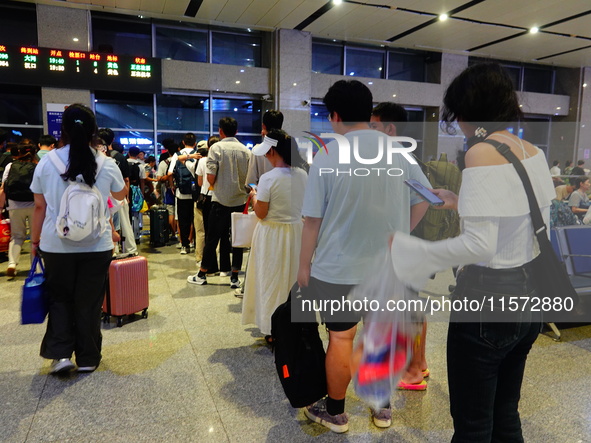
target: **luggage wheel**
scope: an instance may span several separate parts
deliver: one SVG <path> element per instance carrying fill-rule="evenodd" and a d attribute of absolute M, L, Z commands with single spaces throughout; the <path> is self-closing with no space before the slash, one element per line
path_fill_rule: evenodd
<path fill-rule="evenodd" d="M 145 319 L 148 318 L 148 312 L 146 307 L 142 312 L 141 317 Z"/>

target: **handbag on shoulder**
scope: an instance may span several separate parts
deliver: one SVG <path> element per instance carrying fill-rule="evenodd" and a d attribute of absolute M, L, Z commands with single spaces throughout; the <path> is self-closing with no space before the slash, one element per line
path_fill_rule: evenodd
<path fill-rule="evenodd" d="M 557 322 L 574 321 L 573 314 L 579 302 L 579 297 L 571 282 L 568 274 L 564 266 L 556 255 L 548 236 L 547 227 L 544 222 L 527 172 L 521 162 L 511 151 L 507 145 L 494 140 L 487 140 L 483 142 L 490 144 L 496 148 L 499 153 L 512 163 L 524 185 L 524 189 L 527 195 L 534 232 L 539 245 L 540 254 L 532 261 L 533 273 L 537 294 L 541 300 L 548 299 L 550 304 L 538 306 L 545 322 Z"/>

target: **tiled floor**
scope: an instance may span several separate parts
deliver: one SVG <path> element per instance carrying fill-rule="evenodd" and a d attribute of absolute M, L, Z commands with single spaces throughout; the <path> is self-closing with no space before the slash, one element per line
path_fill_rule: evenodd
<path fill-rule="evenodd" d="M 446 322 L 434 322 L 429 325 L 427 353 L 431 375 L 427 392 L 397 392 L 391 400 L 395 410 L 392 428 L 382 431 L 371 424 L 367 408 L 350 389 L 346 407 L 351 419 L 349 433 L 337 435 L 307 420 L 301 411 L 292 409 L 285 398 L 274 369 L 273 356 L 256 327 L 240 325 L 241 300 L 234 297 L 227 277 L 212 277 L 206 287 L 189 286 L 184 279 L 196 269 L 193 256 L 181 256 L 173 245 L 153 251 L 143 244 L 141 250 L 149 259 L 151 301 L 148 320 L 138 319 L 119 328 L 112 323 L 104 328 L 103 362 L 96 373 L 63 377 L 48 376 L 49 363 L 38 356 L 44 325 L 20 326 L 19 321 L 19 296 L 25 273 L 21 271 L 15 280 L 9 282 L 5 276 L 6 261 L 0 265 L 0 441 L 16 442 L 173 441 L 202 442 L 448 442 L 452 434 L 447 388 L 445 358 Z M 562 343 L 541 334 L 528 359 L 521 408 L 525 441 L 561 443 L 591 442 L 591 325 L 564 330 Z M 452 281 L 451 272 L 438 275 L 425 292 L 434 295 L 443 295 Z M 23 254 L 22 263 L 27 263 L 28 256 Z"/>

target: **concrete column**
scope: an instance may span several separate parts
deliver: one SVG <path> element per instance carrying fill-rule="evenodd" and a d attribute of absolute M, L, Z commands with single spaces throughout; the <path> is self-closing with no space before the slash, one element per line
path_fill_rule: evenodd
<path fill-rule="evenodd" d="M 310 130 L 310 105 L 312 72 L 311 68 L 312 56 L 312 39 L 310 33 L 295 30 L 281 29 L 275 32 L 275 39 L 273 63 L 273 73 L 272 77 L 274 84 L 271 88 L 275 93 L 275 107 L 285 115 L 284 130 L 294 135 L 303 130 Z"/>
<path fill-rule="evenodd" d="M 37 4 L 37 21 L 39 46 L 49 48 L 88 51 L 90 47 L 89 14 L 87 10 Z M 42 105 L 44 133 L 47 133 L 47 103 L 53 103 L 67 104 L 80 103 L 92 107 L 90 90 L 84 90 L 52 88 L 42 87 Z M 79 41 L 74 41 L 75 37 Z"/>
<path fill-rule="evenodd" d="M 582 82 L 579 86 L 580 95 L 579 110 L 578 134 L 576 155 L 573 160 L 581 159 L 586 161 L 585 168 L 591 168 L 591 67 L 586 67 L 582 69 Z"/>

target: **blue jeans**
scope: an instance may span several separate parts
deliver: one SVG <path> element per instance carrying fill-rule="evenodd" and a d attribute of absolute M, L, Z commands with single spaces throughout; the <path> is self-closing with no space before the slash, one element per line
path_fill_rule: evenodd
<path fill-rule="evenodd" d="M 454 434 L 452 442 L 484 443 L 493 442 L 504 443 L 523 442 L 518 406 L 523 375 L 527 356 L 541 329 L 541 317 L 532 312 L 523 312 L 512 322 L 458 322 L 458 316 L 452 313 L 448 334 L 447 347 L 448 376 L 451 414 L 454 422 Z M 489 297 L 530 296 L 535 295 L 532 276 L 527 265 L 523 267 L 500 270 L 474 266 L 465 267 L 459 276 L 454 298 L 480 299 Z"/>

